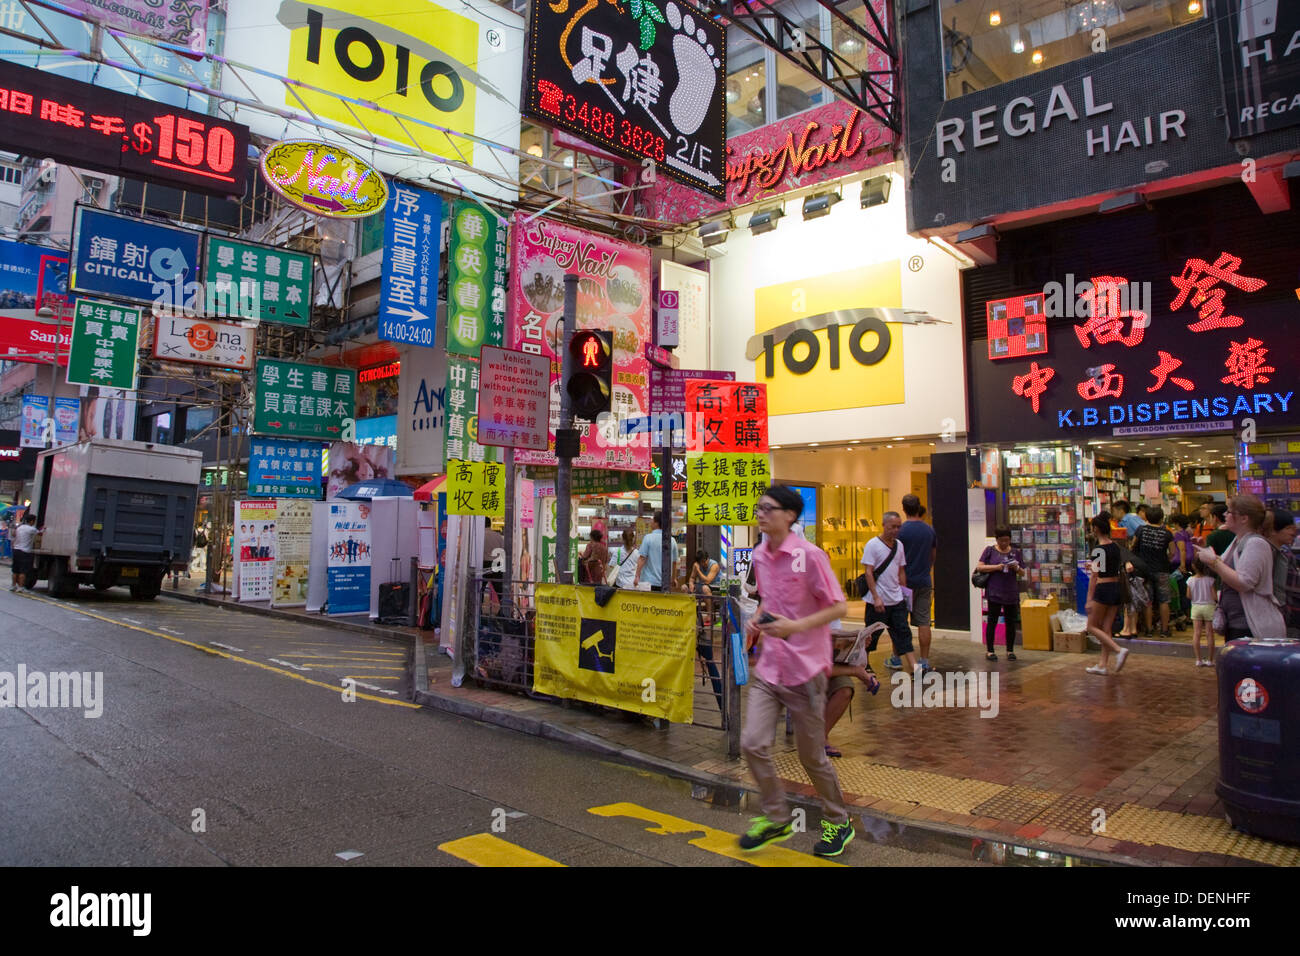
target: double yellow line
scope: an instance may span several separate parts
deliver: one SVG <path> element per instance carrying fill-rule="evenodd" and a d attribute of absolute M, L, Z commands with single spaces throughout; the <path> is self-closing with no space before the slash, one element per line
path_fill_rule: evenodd
<path fill-rule="evenodd" d="M 22 593 L 23 597 L 124 628 L 140 632 L 204 652 L 208 654 L 255 667 L 340 694 L 342 687 L 304 677 L 294 672 L 189 641 L 184 639 L 145 627 L 131 624 L 87 610 L 79 605 L 72 605 L 48 599 L 29 593 Z M 419 705 L 411 702 L 388 699 L 355 691 L 355 698 L 393 706 L 420 709 Z"/>

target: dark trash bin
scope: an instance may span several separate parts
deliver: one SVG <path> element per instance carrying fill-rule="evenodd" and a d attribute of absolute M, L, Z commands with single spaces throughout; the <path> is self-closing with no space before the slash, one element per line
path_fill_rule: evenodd
<path fill-rule="evenodd" d="M 1300 640 L 1245 640 L 1229 641 L 1217 662 L 1220 772 L 1216 792 L 1224 802 L 1226 819 L 1234 828 L 1263 838 L 1300 844 Z"/>

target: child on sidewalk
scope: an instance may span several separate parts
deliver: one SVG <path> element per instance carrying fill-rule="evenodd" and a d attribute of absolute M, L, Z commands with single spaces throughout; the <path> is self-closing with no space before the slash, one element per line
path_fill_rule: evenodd
<path fill-rule="evenodd" d="M 1188 581 L 1189 596 L 1192 605 L 1191 610 L 1194 649 L 1197 667 L 1205 666 L 1214 667 L 1215 637 L 1213 630 L 1213 620 L 1217 607 L 1216 580 L 1200 560 L 1195 560 L 1192 565 L 1193 574 Z M 1209 660 L 1202 659 L 1201 640 L 1202 632 L 1208 637 Z"/>

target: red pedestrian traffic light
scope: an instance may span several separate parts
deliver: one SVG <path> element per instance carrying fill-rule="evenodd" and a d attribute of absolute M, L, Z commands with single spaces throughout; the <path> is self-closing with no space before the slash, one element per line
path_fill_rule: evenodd
<path fill-rule="evenodd" d="M 580 330 L 573 335 L 569 347 L 569 359 L 572 364 L 568 387 L 574 418 L 594 422 L 600 414 L 611 410 L 613 353 L 611 332 L 602 330 Z"/>

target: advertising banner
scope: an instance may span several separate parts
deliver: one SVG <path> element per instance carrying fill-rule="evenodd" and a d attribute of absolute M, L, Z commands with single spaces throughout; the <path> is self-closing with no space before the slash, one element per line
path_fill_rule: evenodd
<path fill-rule="evenodd" d="M 271 607 L 301 606 L 306 605 L 311 547 L 312 503 L 307 501 L 282 501 L 278 501 L 275 520 L 276 534 L 274 573 L 271 596 Z"/>
<path fill-rule="evenodd" d="M 568 4 L 534 3 L 531 8 L 524 112 L 545 125 L 566 128 L 601 148 L 636 162 L 656 163 L 664 175 L 724 199 L 726 104 L 725 32 L 722 24 L 683 3 L 638 0 L 628 8 L 590 3 L 570 12 Z"/>
<path fill-rule="evenodd" d="M 209 0 L 63 0 L 63 5 L 111 28 L 187 47 L 194 53 L 203 53 L 206 47 Z"/>
<path fill-rule="evenodd" d="M 479 438 L 482 444 L 545 451 L 549 443 L 550 362 L 543 356 L 483 345 L 480 359 L 481 379 L 478 400 Z"/>
<path fill-rule="evenodd" d="M 20 436 L 20 447 L 45 448 L 44 436 L 45 432 L 44 424 L 49 415 L 49 396 L 24 395 L 22 401 Z"/>
<path fill-rule="evenodd" d="M 356 370 L 327 367 L 312 364 L 258 359 L 253 430 L 255 434 L 326 439 L 341 437 L 345 419 L 354 417 L 357 376 Z"/>
<path fill-rule="evenodd" d="M 331 0 L 327 5 L 300 3 L 230 3 L 226 16 L 226 36 L 240 38 L 239 61 L 264 72 L 224 69 L 221 80 L 224 91 L 370 135 L 412 147 L 410 152 L 392 149 L 367 150 L 367 157 L 380 172 L 413 180 L 461 183 L 480 195 L 514 200 L 518 193 L 508 184 L 517 179 L 518 157 L 455 134 L 468 133 L 499 144 L 518 137 L 524 20 L 506 8 L 484 0 L 459 0 L 455 3 L 401 0 Z M 254 132 L 272 139 L 320 137 L 321 133 L 310 120 L 299 122 L 253 111 L 246 114 Z M 501 182 L 446 165 L 439 157 L 498 173 Z M 276 77 L 290 77 L 304 85 L 289 88 Z M 336 137 L 341 145 L 348 142 L 346 132 Z M 384 111 L 363 104 L 378 104 Z"/>
<path fill-rule="evenodd" d="M 78 425 L 81 401 L 75 398 L 55 398 L 52 417 L 50 413 L 48 396 L 25 395 L 23 399 L 21 447 L 46 448 L 46 437 L 51 437 L 54 446 L 76 442 L 78 438 Z M 47 422 L 52 420 L 52 430 L 47 432 Z"/>
<path fill-rule="evenodd" d="M 134 391 L 91 386 L 86 397 L 79 400 L 79 415 L 77 421 L 77 441 L 98 438 L 134 440 L 136 420 L 136 395 Z M 70 409 L 60 410 L 61 399 L 56 401 L 56 419 L 66 419 Z"/>
<path fill-rule="evenodd" d="M 249 131 L 246 126 L 200 112 L 162 105 L 155 100 L 112 90 L 107 75 L 96 84 L 0 60 L 0 89 L 5 90 L 5 107 L 0 110 L 0 140 L 17 148 L 24 144 L 36 145 L 41 156 L 77 166 L 211 195 L 242 195 L 246 184 Z M 158 51 L 151 58 L 151 64 L 167 65 L 167 56 Z M 139 85 L 139 74 L 121 72 L 123 85 L 130 76 Z"/>
<path fill-rule="evenodd" d="M 477 442 L 479 422 L 477 412 L 480 381 L 480 368 L 477 360 L 465 356 L 447 355 L 446 417 L 446 460 L 499 461 L 502 454 L 495 448 L 485 447 Z"/>
<path fill-rule="evenodd" d="M 329 614 L 368 613 L 370 601 L 370 507 L 367 503 L 337 501 L 328 503 L 327 550 L 328 609 Z"/>
<path fill-rule="evenodd" d="M 442 199 L 436 194 L 401 183 L 394 182 L 386 205 L 378 329 L 379 339 L 432 348 L 436 345 L 436 329 L 442 212 Z"/>
<path fill-rule="evenodd" d="M 74 218 L 70 288 L 74 292 L 108 296 L 149 305 L 160 299 L 155 284 L 184 288 L 197 280 L 202 233 L 111 213 L 79 205 Z"/>
<path fill-rule="evenodd" d="M 505 338 L 507 226 L 476 203 L 461 201 L 453 204 L 449 251 L 447 352 L 478 357 L 482 345 L 501 346 Z"/>
<path fill-rule="evenodd" d="M 241 601 L 270 601 L 277 542 L 277 501 L 273 499 L 236 501 L 234 533 L 239 584 L 237 598 Z"/>
<path fill-rule="evenodd" d="M 688 452 L 686 468 L 687 478 L 687 521 L 693 525 L 747 525 L 756 523 L 755 508 L 771 483 L 771 462 L 768 454 Z M 799 519 L 808 522 L 806 513 Z M 815 525 L 815 507 L 812 519 Z"/>
<path fill-rule="evenodd" d="M 78 298 L 75 303 L 67 379 L 70 384 L 95 385 L 128 390 L 135 389 L 138 364 L 138 339 L 142 310 L 108 302 Z"/>
<path fill-rule="evenodd" d="M 329 445 L 328 453 L 328 474 L 326 488 L 326 500 L 333 500 L 341 491 L 354 484 L 374 480 L 380 480 L 392 477 L 395 454 L 393 449 L 385 445 L 364 444 L 336 442 Z"/>
<path fill-rule="evenodd" d="M 57 359 L 58 366 L 66 366 L 71 342 L 71 325 L 61 325 L 40 321 L 31 321 L 0 315 L 0 360 L 48 365 Z"/>
<path fill-rule="evenodd" d="M 491 462 L 473 462 L 448 460 L 446 493 L 447 513 L 453 515 L 480 515 L 504 518 L 505 500 L 505 469 L 503 465 Z"/>
<path fill-rule="evenodd" d="M 445 400 L 448 375 L 445 352 L 441 349 L 426 349 L 411 347 L 399 347 L 402 353 L 398 390 L 397 427 L 397 460 L 396 475 L 433 475 L 443 473 L 445 458 Z"/>
<path fill-rule="evenodd" d="M 596 604 L 594 588 L 539 583 L 535 590 L 536 616 L 534 691 L 559 697 L 582 700 L 680 723 L 693 723 L 693 685 L 696 639 L 696 606 L 691 595 L 618 590 L 603 609 Z"/>
<path fill-rule="evenodd" d="M 172 362 L 205 365 L 249 371 L 253 367 L 255 328 L 230 323 L 172 315 L 155 314 L 153 357 Z"/>
<path fill-rule="evenodd" d="M 248 466 L 248 494 L 261 497 L 278 497 L 321 498 L 323 455 L 322 443 L 281 439 L 266 439 L 254 437 L 251 442 Z"/>
<path fill-rule="evenodd" d="M 11 315 L 20 320 L 35 319 L 35 310 L 48 309 L 60 316 L 71 314 L 68 299 L 68 281 L 69 277 L 68 254 L 64 251 L 0 238 L 0 318 Z M 53 344 L 53 340 L 32 341 L 24 334 L 12 342 L 13 335 L 4 331 L 4 322 L 0 322 L 0 348 L 16 346 L 21 352 L 28 346 Z M 62 350 L 66 352 L 66 341 Z"/>
<path fill-rule="evenodd" d="M 250 306 L 252 314 L 241 314 L 241 318 L 253 321 L 264 321 L 300 327 L 309 326 L 312 301 L 313 257 L 303 253 L 210 234 L 205 239 L 205 278 L 219 296 L 223 295 Z"/>
<path fill-rule="evenodd" d="M 558 426 L 560 377 L 557 339 L 563 305 L 565 273 L 581 275 L 577 307 L 577 327 L 612 330 L 614 343 L 612 420 L 605 429 L 591 423 L 581 432 L 582 454 L 573 461 L 574 467 L 642 471 L 649 467 L 649 442 L 638 442 L 635 447 L 619 439 L 622 420 L 649 414 L 648 372 L 642 346 L 651 341 L 650 252 L 645 248 L 543 219 L 528 221 L 518 212 L 513 222 L 509 348 L 545 356 L 551 360 L 551 437 Z M 515 457 L 519 464 L 555 464 L 551 452 L 520 451 Z"/>
<path fill-rule="evenodd" d="M 340 147 L 314 138 L 304 140 L 282 140 L 271 145 L 262 154 L 260 165 L 264 180 L 287 202 L 313 215 L 344 219 L 366 218 L 381 212 L 390 197 L 386 179 L 365 161 Z"/>

